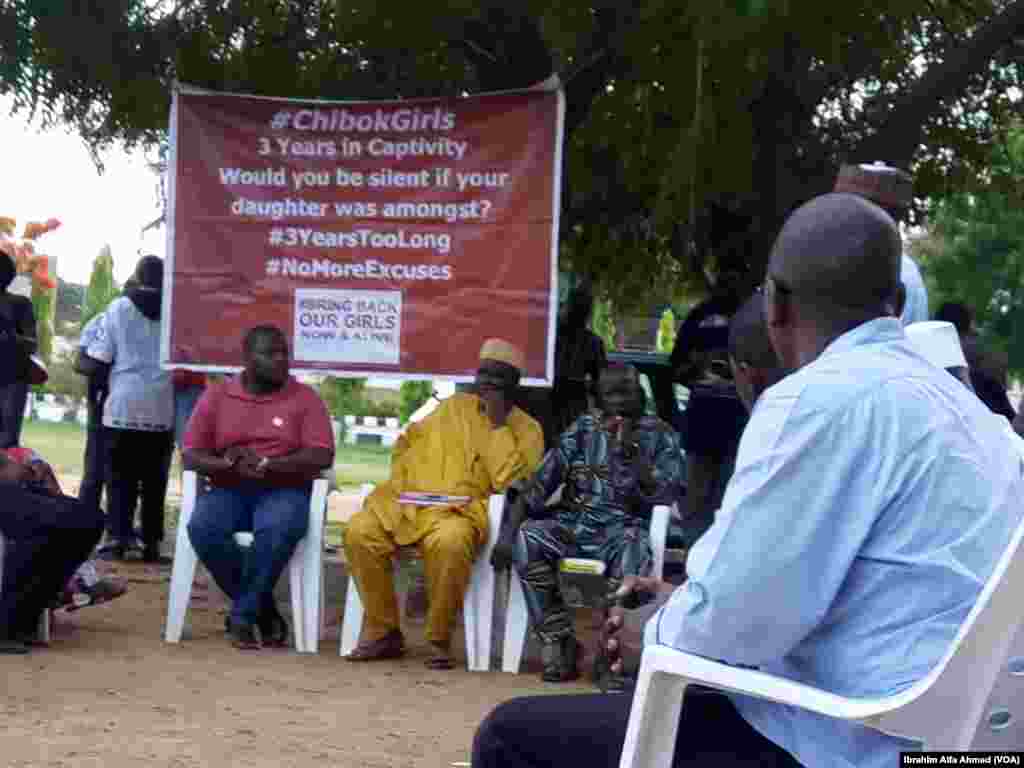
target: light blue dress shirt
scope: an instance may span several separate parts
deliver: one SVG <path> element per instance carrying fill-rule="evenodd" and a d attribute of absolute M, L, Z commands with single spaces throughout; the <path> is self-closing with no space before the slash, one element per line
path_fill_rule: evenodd
<path fill-rule="evenodd" d="M 900 318 L 904 326 L 917 322 L 927 321 L 929 317 L 929 310 L 927 290 L 921 273 L 916 263 L 904 253 L 901 260 L 901 280 L 906 292 L 906 298 L 903 310 Z"/>
<path fill-rule="evenodd" d="M 896 693 L 923 677 L 944 655 L 1020 520 L 1024 462 L 1006 430 L 995 422 L 985 406 L 955 378 L 916 355 L 895 317 L 868 322 L 835 340 L 820 357 L 761 394 L 742 438 L 733 475 L 714 525 L 694 546 L 687 561 L 689 579 L 645 626 L 645 640 L 734 664 L 748 665 L 844 696 L 875 697 Z M 809 767 L 893 768 L 899 752 L 919 745 L 856 724 L 757 699 L 731 695 L 740 713 L 753 727 Z"/>

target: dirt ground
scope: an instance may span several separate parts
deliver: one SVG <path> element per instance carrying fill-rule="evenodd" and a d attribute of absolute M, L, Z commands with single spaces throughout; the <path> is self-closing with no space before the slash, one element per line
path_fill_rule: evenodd
<path fill-rule="evenodd" d="M 330 610 L 333 627 L 322 641 L 319 656 L 299 655 L 291 651 L 240 652 L 230 647 L 223 635 L 223 600 L 214 587 L 195 590 L 189 616 L 191 631 L 179 646 L 163 644 L 161 636 L 166 611 L 168 570 L 132 564 L 118 568 L 130 583 L 130 592 L 114 602 L 69 614 L 58 611 L 52 645 L 23 657 L 0 657 L 4 714 L 0 743 L 0 764 L 12 768 L 47 766 L 78 768 L 252 766 L 281 768 L 317 764 L 333 766 L 444 768 L 467 761 L 474 728 L 493 706 L 516 695 L 593 690 L 587 685 L 558 686 L 542 684 L 534 674 L 435 672 L 424 669 L 425 650 L 417 625 L 409 627 L 410 654 L 402 661 L 360 665 L 337 658 L 337 608 Z"/>
<path fill-rule="evenodd" d="M 315 657 L 282 650 L 243 653 L 232 648 L 223 635 L 224 598 L 202 573 L 190 607 L 185 641 L 175 646 L 162 643 L 170 569 L 134 563 L 119 565 L 115 572 L 129 581 L 129 593 L 114 602 L 71 613 L 56 612 L 52 645 L 22 657 L 0 656 L 4 716 L 0 734 L 0 764 L 6 768 L 49 766 L 68 768 L 165 768 L 331 766 L 443 768 L 468 764 L 473 733 L 482 718 L 499 702 L 524 694 L 594 691 L 590 684 L 552 685 L 541 683 L 536 674 L 468 673 L 464 667 L 446 673 L 425 670 L 421 623 L 405 627 L 410 654 L 401 661 L 359 665 L 338 658 L 338 624 L 345 582 L 341 565 L 327 566 L 328 630 Z M 281 583 L 278 594 L 286 599 L 287 586 Z"/>

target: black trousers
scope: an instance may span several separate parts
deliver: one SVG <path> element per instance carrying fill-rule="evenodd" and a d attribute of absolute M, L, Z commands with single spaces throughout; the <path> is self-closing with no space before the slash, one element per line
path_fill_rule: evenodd
<path fill-rule="evenodd" d="M 107 443 L 107 433 L 102 424 L 102 413 L 107 394 L 105 389 L 96 386 L 90 378 L 87 429 L 87 439 L 84 457 L 83 476 L 79 491 L 79 498 L 83 503 L 95 507 L 100 507 L 107 474 L 107 466 L 110 458 Z"/>
<path fill-rule="evenodd" d="M 164 509 L 169 472 L 173 449 L 173 432 L 169 430 L 160 432 L 106 428 L 105 433 L 109 455 L 106 478 L 108 495 L 107 528 L 111 538 L 124 542 L 132 542 L 134 535 L 133 525 L 135 509 L 141 497 L 142 540 L 145 545 L 156 545 L 164 539 Z"/>
<path fill-rule="evenodd" d="M 591 768 L 618 768 L 633 698 L 630 694 L 556 695 L 517 698 L 497 707 L 481 724 L 473 741 L 472 768 L 565 768 L 570 765 Z M 789 754 L 761 735 L 742 718 L 726 696 L 706 689 L 687 688 L 672 765 L 676 768 L 705 767 L 800 768 L 800 764 Z"/>
<path fill-rule="evenodd" d="M 0 449 L 12 448 L 19 445 L 23 420 L 27 404 L 29 386 L 27 381 L 17 381 L 4 386 L 0 386 Z"/>
<path fill-rule="evenodd" d="M 41 613 L 54 599 L 76 570 L 90 555 L 102 535 L 103 520 L 98 508 L 88 506 L 69 496 L 54 496 L 3 483 L 0 487 L 3 511 L 0 515 L 0 530 L 6 539 L 3 563 L 3 579 L 0 585 L 0 637 L 7 638 L 34 631 Z"/>
<path fill-rule="evenodd" d="M 90 427 L 87 431 L 87 439 L 84 460 L 83 476 L 78 497 L 82 502 L 90 506 L 100 508 L 102 495 L 106 480 L 108 457 L 106 446 L 107 432 L 103 427 Z"/>

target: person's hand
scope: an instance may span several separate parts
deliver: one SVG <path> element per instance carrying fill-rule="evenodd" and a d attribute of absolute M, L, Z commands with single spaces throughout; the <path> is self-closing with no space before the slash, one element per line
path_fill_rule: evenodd
<path fill-rule="evenodd" d="M 648 456 L 643 451 L 637 450 L 634 456 L 632 465 L 636 477 L 642 491 L 646 493 L 651 493 L 656 489 L 656 484 L 653 472 L 654 467 Z"/>
<path fill-rule="evenodd" d="M 503 532 L 499 537 L 495 545 L 491 555 L 490 562 L 493 568 L 498 571 L 502 571 L 511 567 L 514 561 L 515 543 L 514 532 L 511 536 Z"/>
<path fill-rule="evenodd" d="M 237 473 L 243 478 L 249 480 L 263 480 L 266 476 L 266 466 L 267 462 L 261 457 L 249 451 L 235 466 Z"/>
<path fill-rule="evenodd" d="M 479 396 L 484 404 L 488 416 L 492 424 L 495 428 L 504 426 L 513 406 L 503 391 L 489 387 L 480 389 Z"/>
<path fill-rule="evenodd" d="M 601 641 L 604 647 L 610 669 L 613 674 L 622 675 L 627 664 L 635 667 L 633 655 L 641 651 L 638 643 L 635 648 L 623 644 L 621 633 L 625 623 L 626 610 L 637 606 L 652 597 L 666 597 L 674 591 L 675 586 L 651 577 L 628 576 L 623 579 L 621 586 L 608 598 L 614 601 L 602 628 Z"/>
<path fill-rule="evenodd" d="M 45 462 L 39 461 L 33 461 L 26 465 L 29 475 L 28 482 L 46 491 L 52 495 L 61 495 L 62 491 L 50 467 Z"/>
<path fill-rule="evenodd" d="M 248 447 L 240 446 L 231 446 L 224 453 L 222 457 L 226 463 L 225 471 L 233 471 L 237 474 L 243 477 L 249 477 L 254 470 L 255 465 L 260 461 L 260 457 Z M 250 475 L 243 474 L 243 465 L 248 465 L 249 469 Z"/>
<path fill-rule="evenodd" d="M 21 485 L 23 483 L 31 480 L 31 474 L 28 467 L 3 457 L 0 461 L 0 483 Z"/>
<path fill-rule="evenodd" d="M 28 474 L 28 481 L 41 484 L 47 480 L 48 476 L 47 466 L 43 463 L 38 461 L 32 461 L 24 466 Z"/>
<path fill-rule="evenodd" d="M 241 446 L 231 446 L 224 452 L 223 457 L 232 465 L 237 464 L 247 457 L 256 456 L 249 448 Z"/>

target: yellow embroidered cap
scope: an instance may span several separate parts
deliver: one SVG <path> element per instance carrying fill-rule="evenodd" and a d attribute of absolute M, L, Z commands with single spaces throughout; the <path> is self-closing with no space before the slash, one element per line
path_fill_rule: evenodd
<path fill-rule="evenodd" d="M 522 372 L 525 365 L 525 358 L 523 352 L 515 345 L 503 339 L 493 338 L 485 341 L 480 351 L 480 361 L 489 360 L 509 364 Z"/>

